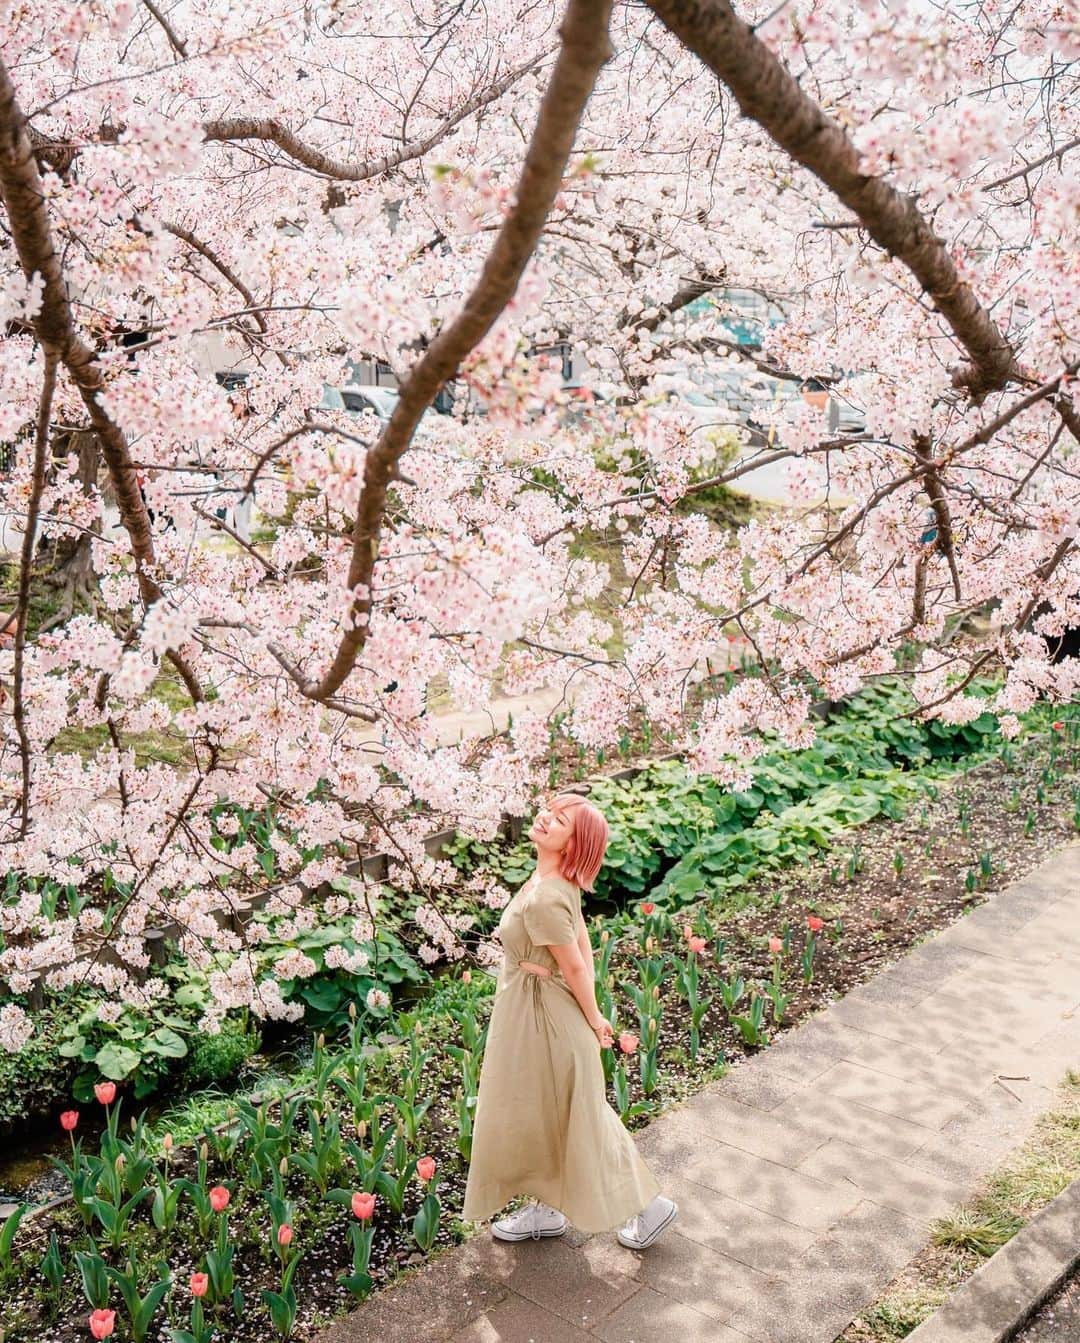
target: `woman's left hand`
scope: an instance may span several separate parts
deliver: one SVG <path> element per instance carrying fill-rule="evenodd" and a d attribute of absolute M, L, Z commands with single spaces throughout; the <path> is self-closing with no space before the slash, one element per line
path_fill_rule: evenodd
<path fill-rule="evenodd" d="M 601 1023 L 598 1023 L 592 1027 L 596 1035 L 601 1048 L 612 1048 L 614 1041 L 613 1027 L 606 1020 Z"/>

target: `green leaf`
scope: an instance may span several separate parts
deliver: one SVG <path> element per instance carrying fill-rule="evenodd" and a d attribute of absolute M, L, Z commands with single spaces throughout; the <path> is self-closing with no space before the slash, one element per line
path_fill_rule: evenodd
<path fill-rule="evenodd" d="M 115 1042 L 109 1042 L 98 1050 L 94 1057 L 94 1061 L 100 1072 L 107 1079 L 118 1081 L 126 1079 L 140 1063 L 140 1055 L 134 1050 Z"/>
<path fill-rule="evenodd" d="M 155 1053 L 167 1058 L 181 1058 L 186 1056 L 188 1052 L 187 1044 L 174 1030 L 167 1026 L 161 1026 L 148 1037 L 145 1043 L 146 1047 Z"/>

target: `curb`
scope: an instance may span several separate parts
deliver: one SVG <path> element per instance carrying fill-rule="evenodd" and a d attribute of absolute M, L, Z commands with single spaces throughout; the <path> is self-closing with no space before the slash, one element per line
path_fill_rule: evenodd
<path fill-rule="evenodd" d="M 935 1314 L 907 1336 L 909 1343 L 1007 1343 L 1056 1290 L 1080 1260 L 1080 1180 L 1075 1181 L 1033 1217 L 1032 1221 L 990 1258 Z"/>

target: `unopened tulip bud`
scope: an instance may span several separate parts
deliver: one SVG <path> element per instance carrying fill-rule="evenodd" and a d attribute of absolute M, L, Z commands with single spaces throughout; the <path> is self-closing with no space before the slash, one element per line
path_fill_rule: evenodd
<path fill-rule="evenodd" d="M 606 944 L 610 939 L 610 932 L 606 929 L 601 932 L 600 938 L 601 944 Z"/>
<path fill-rule="evenodd" d="M 133 1135 L 136 1133 L 138 1128 L 138 1124 L 136 1119 L 133 1115 L 130 1120 L 130 1129 Z"/>
<path fill-rule="evenodd" d="M 650 1036 L 655 1036 L 657 1029 L 657 1020 L 654 1016 L 649 1019 L 648 1029 Z"/>
<path fill-rule="evenodd" d="M 647 952 L 651 954 L 655 945 L 653 937 L 651 935 L 646 938 L 645 948 Z"/>
<path fill-rule="evenodd" d="M 162 1144 L 163 1148 L 166 1153 L 170 1152 L 173 1148 L 174 1142 L 172 1135 L 167 1132 L 163 1137 Z"/>
<path fill-rule="evenodd" d="M 319 1049 L 321 1050 L 325 1048 L 326 1038 L 324 1033 L 320 1033 L 318 1037 L 317 1044 Z"/>
<path fill-rule="evenodd" d="M 368 1126 L 366 1121 L 361 1121 L 358 1127 L 358 1135 L 362 1141 L 366 1138 L 368 1130 Z"/>
<path fill-rule="evenodd" d="M 119 1173 L 123 1171 L 126 1164 L 124 1154 L 120 1152 L 115 1159 L 114 1166 L 115 1170 Z"/>
<path fill-rule="evenodd" d="M 288 1172 L 288 1157 L 283 1157 L 279 1164 L 279 1172 L 284 1177 Z"/>
<path fill-rule="evenodd" d="M 208 1160 L 209 1151 L 208 1144 L 204 1141 L 200 1147 L 200 1159 L 204 1162 Z"/>
<path fill-rule="evenodd" d="M 350 1002 L 348 1012 L 350 1019 L 355 1022 L 357 1015 L 357 1010 L 355 1002 Z"/>
<path fill-rule="evenodd" d="M 653 988 L 652 992 L 652 996 L 654 1000 L 659 1000 L 660 996 L 660 989 L 658 985 Z"/>

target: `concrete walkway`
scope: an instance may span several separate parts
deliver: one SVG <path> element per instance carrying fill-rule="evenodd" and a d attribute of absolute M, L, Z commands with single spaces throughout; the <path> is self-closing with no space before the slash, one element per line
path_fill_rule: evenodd
<path fill-rule="evenodd" d="M 676 1230 L 642 1256 L 623 1250 L 610 1235 L 507 1246 L 491 1242 L 485 1232 L 327 1329 L 319 1343 L 672 1343 L 829 1343 L 926 1242 L 930 1221 L 969 1195 L 980 1176 L 1023 1140 L 1069 1066 L 1080 1066 L 1080 846 L 1069 846 L 1035 871 L 740 1067 L 639 1136 L 640 1147 L 681 1207 Z"/>

